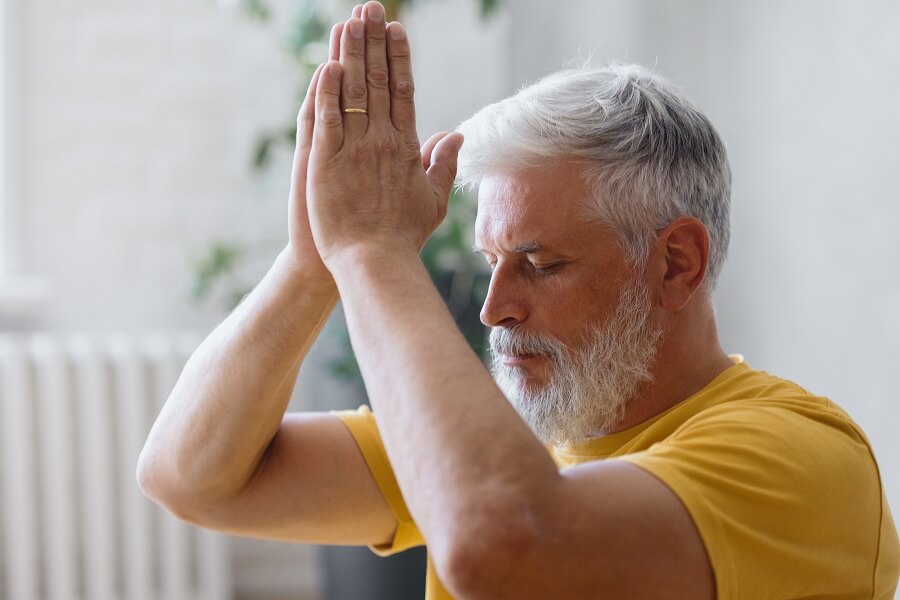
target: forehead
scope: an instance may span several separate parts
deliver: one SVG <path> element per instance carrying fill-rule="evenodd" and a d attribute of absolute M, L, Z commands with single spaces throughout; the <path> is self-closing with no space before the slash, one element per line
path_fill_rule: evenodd
<path fill-rule="evenodd" d="M 558 245 L 591 231 L 594 236 L 599 225 L 597 221 L 590 218 L 586 207 L 590 191 L 574 165 L 563 163 L 551 169 L 530 169 L 484 178 L 479 186 L 478 211 L 476 222 L 476 241 L 479 246 L 486 248 L 490 245 L 515 247 L 536 242 L 549 245 Z"/>

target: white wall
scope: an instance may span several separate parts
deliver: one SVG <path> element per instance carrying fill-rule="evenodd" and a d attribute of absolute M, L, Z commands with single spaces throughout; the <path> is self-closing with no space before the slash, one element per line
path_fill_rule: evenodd
<path fill-rule="evenodd" d="M 214 2 L 94 2 L 89 6 L 50 0 L 37 0 L 27 6 L 27 125 L 25 182 L 29 231 L 27 253 L 31 267 L 49 280 L 55 290 L 41 318 L 46 327 L 112 329 L 152 328 L 162 324 L 193 326 L 197 315 L 188 305 L 189 259 L 200 254 L 208 240 L 227 235 L 254 236 L 273 228 L 283 198 L 254 198 L 255 183 L 247 176 L 252 137 L 262 127 L 280 124 L 291 109 L 293 74 L 278 48 L 257 30 L 219 10 Z"/>
<path fill-rule="evenodd" d="M 184 326 L 215 322 L 220 312 L 199 310 L 189 304 L 190 262 L 203 254 L 210 240 L 236 238 L 263 248 L 252 282 L 286 238 L 286 199 L 290 156 L 284 152 L 270 175 L 256 180 L 248 170 L 256 133 L 291 123 L 298 106 L 299 77 L 271 28 L 260 27 L 219 8 L 215 0 L 132 2 L 96 1 L 87 6 L 53 0 L 30 0 L 27 4 L 26 64 L 27 92 L 25 152 L 28 237 L 24 249 L 31 269 L 47 277 L 55 291 L 40 319 L 45 326 L 112 329 L 152 328 L 164 324 Z M 439 128 L 448 129 L 497 92 L 504 58 L 503 18 L 481 27 L 473 0 L 458 0 L 452 3 L 423 3 L 408 15 L 421 107 L 419 119 L 423 139 Z M 278 0 L 283 18 L 290 18 L 298 2 Z M 451 17 L 460 20 L 457 29 L 443 27 Z"/>
<path fill-rule="evenodd" d="M 221 316 L 219 308 L 198 308 L 189 303 L 190 263 L 213 238 L 251 238 L 283 233 L 284 194 L 260 194 L 266 183 L 253 180 L 248 169 L 253 137 L 259 129 L 290 122 L 296 76 L 271 36 L 207 1 L 182 2 L 170 1 L 68 3 L 51 0 L 29 0 L 25 8 L 25 97 L 24 153 L 28 267 L 49 282 L 53 291 L 37 316 L 37 326 L 50 329 L 103 330 L 205 329 Z M 234 544 L 235 578 L 239 590 L 251 593 L 273 588 L 312 589 L 317 581 L 311 548 L 242 540 Z M 280 577 L 270 582 L 268 564 L 280 566 Z"/>
<path fill-rule="evenodd" d="M 898 412 L 890 370 L 900 354 L 900 243 L 891 235 L 900 215 L 895 175 L 898 162 L 900 66 L 898 3 L 870 0 L 851 3 L 781 2 L 726 3 L 713 1 L 589 0 L 507 0 L 511 8 L 485 27 L 477 21 L 474 0 L 420 1 L 406 18 L 415 53 L 421 137 L 452 126 L 481 106 L 577 57 L 618 58 L 652 64 L 684 86 L 720 127 L 734 167 L 734 241 L 717 302 L 727 349 L 744 353 L 752 364 L 791 378 L 840 402 L 856 417 L 873 439 L 896 512 L 900 498 L 900 443 L 893 431 Z M 269 177 L 255 178 L 248 168 L 254 134 L 294 118 L 297 77 L 272 34 L 220 9 L 214 0 L 93 1 L 21 0 L 24 15 L 22 187 L 26 197 L 24 263 L 55 288 L 34 325 L 47 328 L 89 330 L 206 329 L 223 316 L 219 307 L 195 307 L 189 302 L 190 264 L 214 238 L 255 240 L 263 250 L 249 277 L 258 276 L 284 238 L 287 155 Z M 236 578 L 243 590 L 268 594 L 315 583 L 309 553 L 302 547 L 244 540 L 236 548 Z M 300 393 L 320 405 L 355 403 L 356 398 L 333 399 L 318 357 L 301 378 Z"/>
<path fill-rule="evenodd" d="M 286 240 L 286 214 L 290 151 L 278 154 L 272 172 L 260 178 L 249 169 L 256 134 L 292 123 L 299 104 L 299 72 L 282 49 L 284 29 L 302 3 L 294 0 L 275 0 L 277 23 L 264 28 L 224 9 L 218 0 L 161 0 L 66 2 L 59 0 L 5 0 L 18 2 L 22 19 L 20 64 L 25 85 L 14 91 L 22 107 L 20 152 L 22 203 L 22 265 L 27 275 L 39 275 L 53 290 L 28 322 L 0 320 L 0 327 L 98 331 L 191 330 L 205 332 L 225 315 L 219 304 L 194 305 L 190 302 L 191 265 L 215 239 L 241 240 L 256 249 L 256 258 L 246 270 L 247 282 L 257 281 Z M 415 55 L 421 137 L 452 127 L 481 104 L 507 91 L 506 62 L 507 21 L 502 15 L 482 25 L 473 0 L 420 3 L 406 16 Z M 314 589 L 318 580 L 314 554 L 309 547 L 254 540 L 235 539 L 235 581 L 243 597 L 270 598 Z M 361 396 L 329 381 L 324 365 L 330 353 L 318 347 L 303 372 L 293 408 L 356 406 Z M 321 2 L 322 6 L 344 19 L 353 3 Z"/>
<path fill-rule="evenodd" d="M 592 53 L 597 61 L 619 59 L 653 66 L 685 88 L 718 126 L 728 148 L 734 177 L 731 249 L 716 301 L 726 350 L 745 354 L 750 364 L 795 381 L 840 403 L 863 426 L 874 446 L 895 514 L 900 510 L 900 438 L 897 434 L 900 406 L 892 371 L 900 355 L 900 242 L 895 232 L 900 219 L 900 192 L 896 180 L 900 159 L 900 3 L 879 1 L 835 2 L 765 0 L 753 2 L 614 0 L 572 0 L 563 4 L 521 0 L 514 9 L 512 64 L 516 87 L 560 67 L 565 61 Z"/>

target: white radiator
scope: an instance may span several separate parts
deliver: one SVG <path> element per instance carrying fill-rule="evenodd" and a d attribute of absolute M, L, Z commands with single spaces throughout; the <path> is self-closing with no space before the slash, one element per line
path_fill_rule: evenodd
<path fill-rule="evenodd" d="M 116 337 L 0 334 L 0 597 L 4 600 L 226 600 L 233 595 L 227 536 L 189 526 L 168 515 L 142 495 L 135 480 L 136 460 L 154 419 L 198 340 L 186 336 Z"/>

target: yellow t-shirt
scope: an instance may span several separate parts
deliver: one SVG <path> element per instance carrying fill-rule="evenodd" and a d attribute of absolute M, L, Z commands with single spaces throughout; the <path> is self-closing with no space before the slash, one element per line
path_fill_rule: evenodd
<path fill-rule="evenodd" d="M 741 362 L 726 370 L 698 393 L 647 421 L 629 429 L 580 444 L 549 449 L 561 469 L 590 460 L 621 459 L 643 468 L 661 480 L 679 497 L 691 515 L 704 542 L 715 576 L 719 600 L 743 598 L 755 600 L 826 597 L 848 599 L 891 600 L 897 585 L 900 563 L 897 532 L 882 488 L 877 465 L 865 435 L 843 410 L 826 398 L 814 396 L 797 385 L 753 369 Z M 356 411 L 336 412 L 355 438 L 379 486 L 399 522 L 392 543 L 371 549 L 381 555 L 389 555 L 425 543 L 404 502 L 379 435 L 374 418 L 366 406 Z M 452 600 L 429 561 L 426 576 L 426 600 Z"/>

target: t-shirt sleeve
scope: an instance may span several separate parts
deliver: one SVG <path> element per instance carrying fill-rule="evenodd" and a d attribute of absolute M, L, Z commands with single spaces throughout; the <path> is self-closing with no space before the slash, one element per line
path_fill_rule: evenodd
<path fill-rule="evenodd" d="M 715 576 L 718 598 L 725 600 L 738 598 L 845 597 L 873 598 L 873 566 L 878 563 L 880 524 L 885 510 L 878 471 L 864 436 L 847 421 L 825 411 L 817 419 L 781 408 L 759 407 L 740 409 L 707 410 L 689 421 L 667 439 L 641 452 L 620 457 L 660 478 L 681 500 L 693 519 L 706 548 Z"/>
<path fill-rule="evenodd" d="M 373 414 L 368 406 L 363 405 L 356 410 L 340 411 L 332 411 L 346 426 L 355 440 L 382 494 L 397 520 L 397 527 L 390 543 L 370 547 L 372 551 L 381 556 L 388 556 L 416 546 L 424 545 L 424 541 L 410 514 L 395 477 L 393 470 L 386 453 Z"/>

